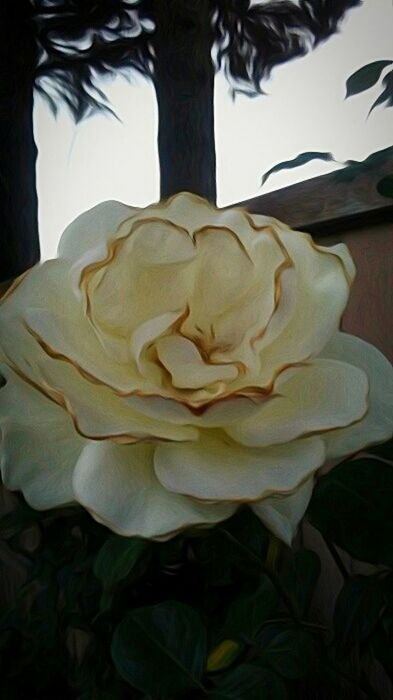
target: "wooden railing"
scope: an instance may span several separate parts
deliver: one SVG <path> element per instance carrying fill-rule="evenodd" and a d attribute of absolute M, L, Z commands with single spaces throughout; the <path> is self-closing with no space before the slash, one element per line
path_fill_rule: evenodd
<path fill-rule="evenodd" d="M 384 222 L 393 222 L 393 199 L 381 195 L 377 189 L 378 182 L 386 175 L 393 175 L 393 155 L 376 165 L 364 167 L 352 166 L 301 182 L 236 204 L 246 208 L 249 212 L 269 215 L 282 220 L 293 228 L 319 235 L 337 234 L 343 231 Z"/>

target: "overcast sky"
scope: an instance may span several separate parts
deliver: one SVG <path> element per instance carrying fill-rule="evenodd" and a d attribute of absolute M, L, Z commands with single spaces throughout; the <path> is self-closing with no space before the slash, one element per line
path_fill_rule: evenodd
<path fill-rule="evenodd" d="M 368 109 L 381 90 L 377 87 L 344 101 L 346 79 L 355 70 L 372 60 L 393 59 L 393 15 L 392 0 L 364 0 L 363 6 L 349 12 L 340 33 L 307 56 L 276 68 L 263 87 L 269 95 L 251 99 L 240 95 L 233 103 L 224 76 L 216 76 L 215 104 L 218 204 L 222 206 L 241 201 L 304 179 L 328 172 L 338 166 L 317 162 L 272 176 L 261 190 L 260 183 L 262 173 L 278 162 L 289 159 L 306 150 L 331 151 L 339 160 L 362 159 L 372 152 L 392 144 L 392 109 L 376 108 L 367 120 Z M 138 77 L 131 84 L 122 77 L 105 85 L 105 90 L 121 122 L 98 114 L 76 126 L 64 107 L 55 119 L 43 100 L 37 97 L 35 107 L 35 132 L 39 155 L 37 164 L 40 234 L 43 260 L 55 256 L 58 240 L 66 225 L 81 212 L 105 199 L 115 199 L 137 206 L 143 206 L 159 198 L 158 154 L 156 145 L 157 111 L 154 90 L 148 82 Z"/>

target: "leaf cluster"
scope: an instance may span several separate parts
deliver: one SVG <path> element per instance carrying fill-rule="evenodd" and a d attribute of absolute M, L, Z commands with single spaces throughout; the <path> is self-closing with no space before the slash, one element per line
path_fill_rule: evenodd
<path fill-rule="evenodd" d="M 339 29 L 340 22 L 347 11 L 361 3 L 357 0 L 335 0 L 331 3 L 324 0 L 271 0 L 271 2 L 251 3 L 247 0 L 215 0 L 216 9 L 214 17 L 217 52 L 217 68 L 223 67 L 229 82 L 233 84 L 232 94 L 233 99 L 238 92 L 250 96 L 262 94 L 261 81 L 268 77 L 273 67 L 304 55 L 325 41 Z"/>
<path fill-rule="evenodd" d="M 342 162 L 336 159 L 331 152 L 310 151 L 304 152 L 291 159 L 275 164 L 262 175 L 261 186 L 263 186 L 269 177 L 278 172 L 299 167 L 316 160 L 339 163 L 345 167 L 336 173 L 336 182 L 351 182 L 355 177 L 383 164 L 388 159 L 392 157 L 393 151 L 393 146 L 382 149 L 367 156 L 363 161 L 349 160 Z M 358 69 L 346 81 L 346 98 L 359 94 L 369 89 L 377 84 L 386 68 L 393 65 L 393 60 L 377 60 Z M 379 105 L 386 107 L 393 107 L 393 70 L 388 70 L 382 80 L 383 89 L 370 108 L 368 115 Z M 384 197 L 393 198 L 393 174 L 388 173 L 377 183 L 376 188 L 380 195 Z"/>
<path fill-rule="evenodd" d="M 277 164 L 264 173 L 261 182 L 262 186 L 271 175 L 284 170 L 297 168 L 315 160 L 321 160 L 325 162 L 335 162 L 345 166 L 342 170 L 338 170 L 335 174 L 335 182 L 339 183 L 350 182 L 358 176 L 376 168 L 380 168 L 393 157 L 393 145 L 370 154 L 363 161 L 357 161 L 352 159 L 342 162 L 338 161 L 331 152 L 322 152 L 314 151 L 304 152 L 289 160 Z M 382 196 L 393 197 L 391 175 L 387 175 L 377 183 L 377 188 Z"/>
<path fill-rule="evenodd" d="M 378 83 L 385 68 L 393 65 L 393 60 L 377 60 L 365 65 L 353 73 L 348 79 L 346 83 L 346 98 L 363 92 L 369 89 Z M 393 106 L 393 70 L 389 70 L 385 75 L 382 81 L 383 90 L 373 103 L 369 111 L 369 115 L 378 105 L 383 105 L 387 107 Z"/>
<path fill-rule="evenodd" d="M 36 85 L 56 113 L 59 97 L 65 102 L 77 120 L 87 116 L 97 109 L 111 111 L 99 84 L 103 77 L 121 72 L 129 77 L 133 71 L 153 79 L 157 62 L 156 39 L 157 19 L 165 1 L 174 18 L 178 12 L 185 42 L 192 38 L 195 9 L 208 0 L 195 0 L 189 8 L 190 18 L 186 23 L 183 16 L 187 5 L 181 0 L 61 0 L 32 0 L 33 12 L 31 23 L 39 49 L 39 60 L 36 72 Z M 210 26 L 206 25 L 206 34 L 210 33 L 216 71 L 223 68 L 232 86 L 232 95 L 242 91 L 250 96 L 262 94 L 261 81 L 268 76 L 273 67 L 303 55 L 336 32 L 346 11 L 360 4 L 361 0 L 272 0 L 268 2 L 251 4 L 249 0 L 215 0 L 208 3 Z M 173 35 L 168 37 L 168 43 L 174 40 Z"/>
<path fill-rule="evenodd" d="M 292 550 L 273 539 L 253 513 L 246 508 L 213 529 L 192 531 L 163 543 L 113 535 L 77 507 L 38 513 L 20 499 L 19 506 L 0 521 L 0 532 L 6 547 L 26 562 L 27 577 L 12 600 L 2 606 L 0 618 L 0 646 L 3 663 L 2 680 L 6 698 L 58 696 L 64 698 L 111 700 L 129 699 L 186 700 L 331 700 L 379 698 L 370 680 L 369 667 L 382 669 L 387 676 L 393 678 L 393 527 L 390 516 L 393 493 L 392 443 L 370 449 L 369 454 L 341 463 L 319 481 L 307 513 L 308 522 L 321 533 L 343 579 L 331 623 L 321 620 L 315 598 L 321 578 L 321 564 L 317 553 L 300 546 Z M 368 575 L 351 574 L 342 563 L 342 551 L 374 566 Z"/>

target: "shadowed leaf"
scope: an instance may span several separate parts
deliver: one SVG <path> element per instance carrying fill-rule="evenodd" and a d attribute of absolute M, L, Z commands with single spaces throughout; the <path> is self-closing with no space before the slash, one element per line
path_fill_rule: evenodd
<path fill-rule="evenodd" d="M 385 107 L 389 107 L 393 106 L 393 71 L 390 71 L 385 77 L 382 82 L 384 89 L 377 99 L 375 101 L 370 109 L 369 114 L 379 105 L 383 105 L 385 103 Z"/>
<path fill-rule="evenodd" d="M 392 637 L 388 625 L 385 624 L 385 614 L 384 616 L 383 623 L 379 622 L 376 626 L 369 640 L 369 645 L 372 652 L 382 665 L 385 671 L 390 678 L 391 682 L 393 682 L 393 650 Z"/>
<path fill-rule="evenodd" d="M 391 507 L 393 496 L 393 471 L 391 465 L 372 458 L 363 458 L 341 463 L 335 467 L 325 476 L 321 478 L 315 490 L 307 512 L 307 517 L 311 524 L 319 530 L 326 539 L 333 542 L 357 559 L 371 563 L 393 565 L 393 525 L 391 515 Z"/>
<path fill-rule="evenodd" d="M 128 576 L 142 554 L 147 548 L 148 544 L 146 540 L 134 538 L 127 538 L 115 535 L 109 537 L 100 550 L 97 556 L 94 566 L 94 573 L 101 582 L 105 588 L 110 588 Z"/>
<path fill-rule="evenodd" d="M 254 638 L 263 624 L 269 617 L 273 617 L 278 607 L 278 595 L 273 585 L 267 576 L 263 575 L 259 587 L 253 594 L 246 597 L 240 598 L 234 602 L 230 608 L 225 627 L 226 632 L 235 638 L 249 640 Z"/>
<path fill-rule="evenodd" d="M 334 614 L 334 629 L 338 647 L 345 652 L 351 647 L 364 641 L 374 629 L 379 619 L 384 602 L 383 588 L 379 579 L 371 576 L 357 576 L 346 581 L 337 599 Z"/>
<path fill-rule="evenodd" d="M 310 606 L 313 594 L 321 572 L 321 566 L 319 558 L 316 553 L 305 549 L 294 553 L 287 566 L 282 576 L 282 582 L 290 597 L 300 617 L 306 615 Z"/>
<path fill-rule="evenodd" d="M 317 663 L 315 641 L 313 637 L 303 629 L 299 627 L 292 626 L 285 628 L 281 626 L 272 625 L 270 630 L 267 626 L 258 637 L 259 657 L 261 661 L 283 677 L 292 680 L 301 679 L 313 673 Z"/>
<path fill-rule="evenodd" d="M 379 60 L 369 63 L 356 71 L 346 80 L 346 94 L 345 98 L 358 94 L 370 88 L 377 83 L 384 68 L 393 62 L 390 60 Z"/>
<path fill-rule="evenodd" d="M 205 665 L 206 655 L 206 633 L 198 614 L 191 608 L 179 602 L 168 601 L 157 606 L 136 609 L 129 613 L 116 628 L 111 647 L 113 661 L 122 678 L 136 688 L 155 698 L 164 698 L 199 686 Z"/>
<path fill-rule="evenodd" d="M 284 683 L 270 670 L 264 667 L 249 663 L 246 663 L 228 672 L 219 679 L 216 689 L 209 694 L 209 700 L 284 700 L 288 697 Z"/>

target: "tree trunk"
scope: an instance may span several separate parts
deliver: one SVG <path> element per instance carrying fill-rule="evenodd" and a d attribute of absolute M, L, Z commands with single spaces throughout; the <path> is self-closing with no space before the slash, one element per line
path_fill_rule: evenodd
<path fill-rule="evenodd" d="M 35 168 L 37 152 L 33 131 L 33 85 L 37 50 L 30 22 L 31 5 L 30 0 L 1 0 L 0 9 L 0 236 L 1 243 L 0 266 L 0 281 L 15 277 L 34 264 L 39 260 L 39 241 L 38 237 L 36 179 Z"/>
<path fill-rule="evenodd" d="M 154 80 L 159 114 L 158 138 L 161 184 L 161 197 L 166 198 L 179 191 L 189 191 L 202 196 L 215 203 L 216 199 L 216 169 L 214 131 L 214 69 L 211 56 L 213 37 L 211 26 L 211 3 L 207 0 L 193 0 L 189 3 L 182 0 L 155 0 L 156 28 L 153 41 L 156 58 Z"/>

